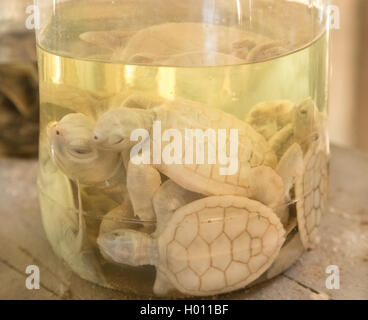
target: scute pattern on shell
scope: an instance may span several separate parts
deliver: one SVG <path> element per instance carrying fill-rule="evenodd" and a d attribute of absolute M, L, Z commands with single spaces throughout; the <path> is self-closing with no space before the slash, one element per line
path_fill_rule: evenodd
<path fill-rule="evenodd" d="M 295 186 L 298 226 L 301 239 L 305 248 L 310 248 L 315 241 L 322 214 L 326 210 L 328 181 L 328 159 L 325 151 L 318 148 L 318 143 L 313 143 L 305 156 L 305 174 L 297 181 Z"/>
<path fill-rule="evenodd" d="M 210 128 L 212 129 L 235 128 L 238 130 L 239 140 L 239 159 L 244 162 L 249 162 L 252 167 L 263 165 L 267 165 L 272 167 L 276 166 L 277 160 L 275 156 L 264 137 L 255 130 L 248 124 L 234 116 L 220 110 L 187 100 L 182 100 L 180 104 L 173 105 L 169 104 L 166 106 L 171 110 L 176 107 L 180 108 L 180 117 L 184 117 L 189 120 L 186 129 L 196 129 L 201 128 L 206 129 Z M 177 121 L 177 118 L 173 118 L 168 121 L 171 125 Z M 229 149 L 229 132 L 227 132 L 227 149 Z"/>
<path fill-rule="evenodd" d="M 277 161 L 276 156 L 270 148 L 263 136 L 257 132 L 248 124 L 232 115 L 226 113 L 222 111 L 189 101 L 183 100 L 174 104 L 167 103 L 166 106 L 157 109 L 159 119 L 164 123 L 170 124 L 166 127 L 162 125 L 162 130 L 168 130 L 173 127 L 182 131 L 183 145 L 187 142 L 185 136 L 186 129 L 201 129 L 206 130 L 210 128 L 214 130 L 226 128 L 236 128 L 238 135 L 238 149 L 239 169 L 237 173 L 232 175 L 220 175 L 219 171 L 222 166 L 220 163 L 212 164 L 196 164 L 196 149 L 193 153 L 193 164 L 186 164 L 184 160 L 186 156 L 184 147 L 182 155 L 184 165 L 178 165 L 172 164 L 169 166 L 161 165 L 161 170 L 165 175 L 167 170 L 174 172 L 182 172 L 181 177 L 190 177 L 194 171 L 198 179 L 202 179 L 203 184 L 206 184 L 208 179 L 222 184 L 226 184 L 235 188 L 232 194 L 244 194 L 244 188 L 249 188 L 249 182 L 246 177 L 249 169 L 264 165 L 272 168 L 276 167 Z M 209 141 L 205 138 L 203 147 L 204 153 L 204 160 L 208 159 Z M 231 139 L 230 138 L 230 129 L 226 129 L 226 150 L 230 150 Z M 163 143 L 162 148 L 166 146 L 168 143 Z M 177 113 L 174 108 L 178 108 Z"/>
<path fill-rule="evenodd" d="M 284 228 L 272 210 L 258 202 L 241 197 L 231 196 L 223 196 L 221 197 L 210 197 L 196 201 L 179 209 L 167 229 L 160 238 L 161 258 L 160 268 L 170 279 L 181 292 L 194 295 L 207 295 L 223 293 L 244 287 L 259 277 L 263 272 L 267 270 L 277 256 L 284 241 Z"/>

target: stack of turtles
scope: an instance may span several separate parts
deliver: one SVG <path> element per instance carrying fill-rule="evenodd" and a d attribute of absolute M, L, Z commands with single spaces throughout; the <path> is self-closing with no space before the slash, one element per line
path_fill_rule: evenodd
<path fill-rule="evenodd" d="M 292 263 L 298 259 L 305 249 L 310 249 L 317 240 L 317 233 L 321 220 L 321 216 L 325 212 L 327 203 L 328 175 L 328 144 L 326 130 L 325 115 L 319 111 L 311 99 L 307 99 L 297 106 L 290 101 L 273 101 L 261 103 L 253 107 L 246 117 L 245 121 L 266 138 L 271 148 L 280 159 L 291 144 L 297 143 L 302 147 L 304 167 L 303 174 L 296 179 L 290 196 L 292 210 L 297 216 L 290 216 L 288 230 L 289 236 L 275 264 L 267 273 L 267 277 L 272 277 L 287 269 Z"/>
<path fill-rule="evenodd" d="M 121 197 L 120 206 L 104 216 L 97 241 L 101 252 L 106 259 L 117 263 L 135 266 L 149 264 L 155 265 L 157 269 L 154 293 L 162 296 L 174 288 L 184 294 L 201 296 L 229 292 L 246 286 L 262 276 L 271 277 L 281 272 L 294 262 L 301 253 L 313 243 L 325 204 L 326 194 L 327 162 L 322 125 L 323 118 L 310 99 L 297 106 L 285 101 L 267 103 L 255 106 L 244 122 L 219 110 L 183 100 L 162 103 L 147 110 L 139 106 L 145 101 L 134 96 L 125 100 L 121 107 L 105 112 L 95 123 L 82 114 L 67 115 L 60 122 L 50 125 L 48 134 L 53 157 L 58 166 L 68 177 L 82 184 L 93 184 L 115 200 Z M 237 128 L 239 133 L 239 169 L 235 175 L 226 177 L 218 174 L 219 164 L 186 165 L 182 164 L 136 165 L 129 158 L 131 147 L 130 134 L 134 129 L 143 128 L 150 132 L 154 120 L 161 120 L 163 128 L 174 128 L 183 132 L 188 125 L 192 128 Z M 142 223 L 156 220 L 156 230 L 152 233 L 148 229 L 113 223 L 114 219 L 127 221 L 136 215 Z"/>
<path fill-rule="evenodd" d="M 93 114 L 91 118 L 81 113 L 66 116 L 58 122 L 50 124 L 48 132 L 49 146 L 54 161 L 64 174 L 79 185 L 93 186 L 117 203 L 116 208 L 106 214 L 101 222 L 97 243 L 104 258 L 119 264 L 133 266 L 152 264 L 158 269 L 153 290 L 155 294 L 166 295 L 173 289 L 187 295 L 204 296 L 229 292 L 246 286 L 264 277 L 269 278 L 283 271 L 294 262 L 305 249 L 311 247 L 325 206 L 327 177 L 327 161 L 323 117 L 310 99 L 297 106 L 288 101 L 267 102 L 254 106 L 244 121 L 222 111 L 193 102 L 178 99 L 171 102 L 156 98 L 132 94 L 117 108 L 120 97 L 105 97 L 114 105 L 101 114 Z M 196 24 L 177 24 L 173 23 L 150 27 L 133 33 L 118 31 L 88 32 L 80 38 L 89 43 L 110 48 L 113 60 L 129 63 L 161 65 L 198 65 L 239 64 L 267 58 L 268 54 L 282 53 L 282 47 L 256 35 L 251 35 L 229 28 Z M 238 129 L 238 171 L 228 176 L 219 174 L 221 164 L 186 164 L 185 155 L 174 164 L 156 163 L 149 154 L 150 164 L 136 164 L 129 155 L 135 143 L 129 139 L 135 129 L 144 129 L 148 132 L 147 143 L 152 147 L 155 142 L 152 133 L 154 121 L 161 121 L 162 130 L 175 129 L 184 135 L 185 129 Z M 217 46 L 210 55 L 203 47 L 206 28 L 219 28 L 211 32 L 219 35 Z M 155 222 L 155 231 L 144 227 L 145 223 Z M 204 150 L 208 150 L 210 142 L 204 141 Z M 137 221 L 133 227 L 128 221 Z M 161 46 L 163 41 L 171 46 Z M 162 149 L 170 143 L 163 142 Z M 225 144 L 229 150 L 229 138 Z"/>

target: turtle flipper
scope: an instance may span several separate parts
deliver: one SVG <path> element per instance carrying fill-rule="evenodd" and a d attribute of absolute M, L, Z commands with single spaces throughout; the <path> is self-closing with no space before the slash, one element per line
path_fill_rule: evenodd
<path fill-rule="evenodd" d="M 168 180 L 162 184 L 155 194 L 153 198 L 153 204 L 157 219 L 157 227 L 154 235 L 159 235 L 166 225 L 176 210 L 185 205 L 193 201 L 198 200 L 201 196 L 200 194 L 189 191 L 183 188 L 171 180 Z"/>
<path fill-rule="evenodd" d="M 127 187 L 134 212 L 134 215 L 139 217 L 143 221 L 151 221 L 155 220 L 155 213 L 153 207 L 152 200 L 155 193 L 161 185 L 161 177 L 159 172 L 153 167 L 149 165 L 136 165 L 129 161 L 127 173 Z"/>
<path fill-rule="evenodd" d="M 285 153 L 280 160 L 276 169 L 276 171 L 282 179 L 284 183 L 285 197 L 286 201 L 290 200 L 290 191 L 294 184 L 297 177 L 302 175 L 304 171 L 303 151 L 300 146 L 295 142 Z"/>
<path fill-rule="evenodd" d="M 174 289 L 175 289 L 172 284 L 168 281 L 167 277 L 158 269 L 157 272 L 155 281 L 153 289 L 154 294 L 158 295 L 159 296 L 163 296 L 167 295 L 168 292 Z"/>
<path fill-rule="evenodd" d="M 303 153 L 301 148 L 298 144 L 294 143 L 284 154 L 280 160 L 276 169 L 276 171 L 281 178 L 284 184 L 284 195 L 282 201 L 282 203 L 274 208 L 275 213 L 278 215 L 282 223 L 286 226 L 288 222 L 289 218 L 289 206 L 291 198 L 290 192 L 295 184 L 296 179 L 303 174 L 304 170 Z"/>
<path fill-rule="evenodd" d="M 149 265 L 158 265 L 158 256 L 157 241 L 149 235 L 145 233 L 127 229 L 120 229 L 100 235 L 97 240 L 98 245 L 103 254 L 107 256 L 110 259 L 117 263 L 134 266 Z"/>
<path fill-rule="evenodd" d="M 279 175 L 271 168 L 267 166 L 259 166 L 251 169 L 249 175 L 246 180 L 250 188 L 250 198 L 257 200 L 261 202 L 266 205 L 273 207 L 281 203 L 283 194 L 282 192 L 283 188 L 283 182 Z M 267 190 L 267 192 L 264 191 Z"/>

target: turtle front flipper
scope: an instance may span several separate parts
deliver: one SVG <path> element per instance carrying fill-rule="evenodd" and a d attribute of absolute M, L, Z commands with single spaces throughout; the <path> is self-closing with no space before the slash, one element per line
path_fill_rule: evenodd
<path fill-rule="evenodd" d="M 303 175 L 304 169 L 303 152 L 301 148 L 298 144 L 294 143 L 285 153 L 280 160 L 276 169 L 276 171 L 280 176 L 284 182 L 285 196 L 285 200 L 290 200 L 290 191 L 294 184 L 297 177 Z"/>
<path fill-rule="evenodd" d="M 267 166 L 259 166 L 254 168 L 253 168 L 244 177 L 240 176 L 240 183 L 244 178 L 244 184 L 248 185 L 250 189 L 249 197 L 256 200 L 261 202 L 266 205 L 273 207 L 279 204 L 282 200 L 284 187 L 283 182 L 280 176 L 271 168 Z"/>
<path fill-rule="evenodd" d="M 276 169 L 276 171 L 281 178 L 283 182 L 284 186 L 284 193 L 283 197 L 280 202 L 274 209 L 275 212 L 279 217 L 284 226 L 286 226 L 288 222 L 289 218 L 289 205 L 291 198 L 291 191 L 295 184 L 297 178 L 303 175 L 304 169 L 303 153 L 301 148 L 298 144 L 294 143 L 284 154 L 280 160 Z"/>
<path fill-rule="evenodd" d="M 157 225 L 156 230 L 154 234 L 159 235 L 165 227 L 175 211 L 186 204 L 199 199 L 204 196 L 197 193 L 192 192 L 185 189 L 180 186 L 171 180 L 168 180 L 162 184 L 155 194 L 153 198 L 153 204 L 156 215 L 157 221 Z"/>
<path fill-rule="evenodd" d="M 154 221 L 156 218 L 153 206 L 152 200 L 154 195 L 159 188 L 161 184 L 161 177 L 159 172 L 153 167 L 149 165 L 136 165 L 130 161 L 128 165 L 127 176 L 127 187 L 134 212 L 134 215 L 139 217 L 143 221 Z"/>

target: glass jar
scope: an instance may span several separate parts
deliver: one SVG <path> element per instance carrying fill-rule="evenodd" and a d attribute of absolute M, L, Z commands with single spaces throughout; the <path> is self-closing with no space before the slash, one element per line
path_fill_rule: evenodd
<path fill-rule="evenodd" d="M 39 2 L 40 18 L 37 36 L 41 107 L 39 190 L 44 228 L 55 251 L 81 277 L 106 287 L 144 295 L 175 296 L 208 296 L 234 291 L 271 278 L 285 271 L 315 242 L 322 215 L 326 208 L 329 151 L 326 130 L 328 62 L 328 33 L 325 1 L 241 0 L 115 0 L 56 1 L 51 3 Z"/>

